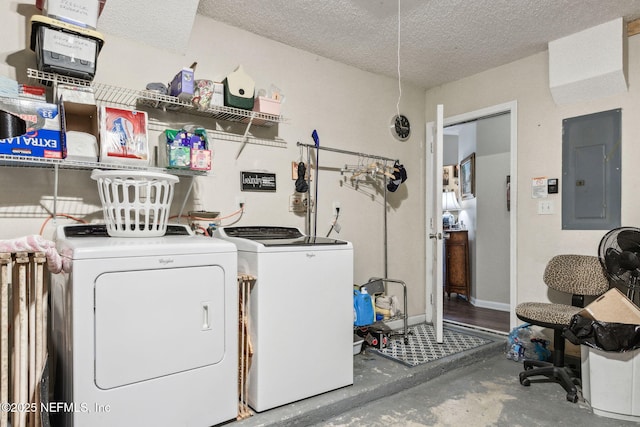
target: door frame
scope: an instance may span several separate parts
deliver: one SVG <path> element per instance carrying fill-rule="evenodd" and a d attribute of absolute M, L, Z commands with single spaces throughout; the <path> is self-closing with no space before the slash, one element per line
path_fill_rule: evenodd
<path fill-rule="evenodd" d="M 510 230 L 510 270 L 509 275 L 510 329 L 516 326 L 518 321 L 514 311 L 517 304 L 517 225 L 518 201 L 517 148 L 517 101 L 512 101 L 449 117 L 444 117 L 444 127 L 450 126 L 483 118 L 489 116 L 506 113 L 510 113 L 510 214 L 509 218 Z M 438 299 L 433 294 L 437 287 L 429 285 L 429 274 L 425 278 L 426 311 L 425 316 L 427 320 L 432 322 L 442 315 L 442 304 L 438 307 L 436 303 Z M 442 181 L 442 167 L 433 171 L 429 171 L 429 164 L 426 160 L 425 179 L 425 190 L 428 186 L 430 180 L 437 180 Z M 427 200 L 426 221 L 429 221 L 429 200 Z M 435 122 L 427 122 L 427 129 L 433 129 Z M 428 255 L 424 262 L 430 263 Z M 429 158 L 429 153 L 425 153 L 425 158 Z M 426 244 L 429 245 L 428 232 Z M 429 254 L 429 249 L 424 252 Z"/>

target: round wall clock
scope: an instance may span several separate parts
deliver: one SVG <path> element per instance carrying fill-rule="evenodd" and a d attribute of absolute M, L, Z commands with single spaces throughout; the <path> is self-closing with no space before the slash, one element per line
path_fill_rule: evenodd
<path fill-rule="evenodd" d="M 405 141 L 409 139 L 410 133 L 410 123 L 407 117 L 401 114 L 402 115 L 396 115 L 391 119 L 390 129 L 393 136 L 400 141 Z"/>

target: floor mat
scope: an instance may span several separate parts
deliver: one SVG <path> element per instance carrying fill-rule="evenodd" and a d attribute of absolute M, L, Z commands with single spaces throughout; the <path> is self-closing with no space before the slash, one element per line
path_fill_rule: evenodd
<path fill-rule="evenodd" d="M 427 324 L 421 324 L 408 327 L 411 334 L 409 337 L 409 344 L 405 345 L 402 336 L 394 337 L 386 348 L 380 349 L 371 349 L 376 353 L 411 367 L 436 360 L 450 355 L 491 343 L 492 340 L 444 328 L 444 338 L 442 344 L 437 343 L 434 326 Z"/>

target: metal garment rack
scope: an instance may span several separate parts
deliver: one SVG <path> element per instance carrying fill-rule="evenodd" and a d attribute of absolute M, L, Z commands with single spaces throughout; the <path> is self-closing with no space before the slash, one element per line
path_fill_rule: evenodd
<path fill-rule="evenodd" d="M 322 150 L 361 157 L 388 162 L 395 162 L 399 160 L 386 157 L 363 153 L 321 146 L 317 146 L 313 144 L 305 144 L 297 141 L 297 147 L 305 147 L 307 150 L 307 164 L 310 165 L 310 157 L 311 149 Z M 383 234 L 384 242 L 384 278 L 388 278 L 388 265 L 387 230 L 387 186 L 383 184 L 384 192 L 384 202 L 383 206 L 384 230 Z M 310 207 L 313 203 L 317 203 L 317 190 L 316 192 L 316 200 L 308 203 L 306 209 L 307 233 L 309 233 L 311 229 L 311 212 Z M 318 184 L 318 175 L 319 165 L 315 164 L 315 185 L 316 191 Z M 317 206 L 316 206 L 314 218 L 314 237 L 316 234 L 315 227 L 317 223 Z M 309 190 L 311 187 L 310 173 L 307 182 Z"/>

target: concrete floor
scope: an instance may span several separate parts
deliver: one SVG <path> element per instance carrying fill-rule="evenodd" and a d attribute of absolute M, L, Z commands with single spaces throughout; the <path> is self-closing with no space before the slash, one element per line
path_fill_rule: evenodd
<path fill-rule="evenodd" d="M 415 367 L 408 367 L 365 350 L 354 358 L 354 385 L 253 415 L 247 419 L 227 423 L 229 427 L 282 426 L 365 426 L 369 427 L 386 426 L 551 426 L 574 425 L 606 427 L 611 426 L 638 426 L 635 422 L 623 421 L 594 415 L 582 396 L 576 405 L 565 400 L 566 393 L 558 384 L 540 383 L 525 387 L 519 384 L 518 376 L 523 364 L 506 359 L 504 352 L 506 337 L 485 333 L 496 342 Z M 483 335 L 474 329 L 473 334 Z"/>

